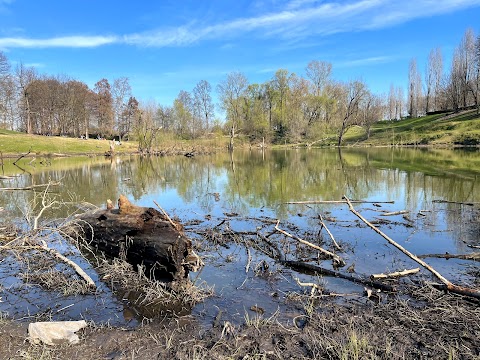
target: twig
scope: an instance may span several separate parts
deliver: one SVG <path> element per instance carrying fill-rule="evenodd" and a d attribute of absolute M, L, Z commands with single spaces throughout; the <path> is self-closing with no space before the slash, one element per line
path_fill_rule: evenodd
<path fill-rule="evenodd" d="M 299 201 L 287 202 L 284 204 L 342 204 L 347 202 L 343 200 L 338 201 L 332 200 L 312 200 L 308 201 Z M 363 203 L 378 204 L 383 203 L 394 204 L 394 201 L 371 201 L 355 200 L 351 200 L 351 203 Z"/>
<path fill-rule="evenodd" d="M 317 290 L 320 292 L 322 292 L 322 287 L 315 283 L 305 283 L 301 282 L 298 278 L 295 277 L 294 279 L 299 286 L 304 287 L 311 287 L 311 295 L 312 297 L 315 293 L 315 290 Z"/>
<path fill-rule="evenodd" d="M 154 204 L 160 209 L 167 219 L 171 224 L 177 231 L 179 230 L 176 223 L 171 219 L 166 211 L 154 200 L 153 199 Z"/>
<path fill-rule="evenodd" d="M 336 241 L 333 235 L 328 228 L 325 223 L 321 214 L 319 214 L 320 222 L 320 223 L 329 235 L 334 245 L 337 249 L 337 250 L 341 251 L 342 249 Z"/>
<path fill-rule="evenodd" d="M 334 262 L 334 265 L 342 267 L 346 265 L 345 261 L 342 258 L 335 254 L 327 250 L 326 250 L 319 246 L 302 239 L 296 236 L 292 235 L 278 227 L 280 221 L 278 220 L 276 225 L 275 226 L 275 230 L 283 234 L 300 242 L 301 243 L 311 247 L 332 258 Z"/>
<path fill-rule="evenodd" d="M 420 268 L 416 268 L 412 269 L 406 270 L 385 274 L 372 274 L 371 277 L 373 279 L 384 279 L 401 277 L 410 275 L 418 273 L 420 270 Z"/>
<path fill-rule="evenodd" d="M 437 271 L 435 269 L 412 253 L 407 250 L 393 240 L 376 227 L 369 222 L 359 213 L 353 208 L 352 204 L 346 196 L 343 197 L 347 201 L 350 211 L 353 213 L 366 224 L 372 229 L 386 239 L 390 244 L 394 246 L 406 255 L 429 271 L 443 283 L 448 291 L 459 294 L 480 299 L 480 292 L 477 290 L 463 287 L 453 284 Z"/>

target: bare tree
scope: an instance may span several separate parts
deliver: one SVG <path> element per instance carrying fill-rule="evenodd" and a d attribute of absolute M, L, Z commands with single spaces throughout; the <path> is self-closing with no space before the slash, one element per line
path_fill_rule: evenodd
<path fill-rule="evenodd" d="M 408 89 L 409 91 L 408 98 L 408 102 L 409 116 L 416 119 L 420 114 L 422 92 L 421 79 L 420 74 L 417 67 L 417 63 L 416 59 L 412 59 L 409 66 L 409 85 Z"/>
<path fill-rule="evenodd" d="M 16 80 L 18 88 L 21 94 L 22 110 L 24 121 L 24 129 L 27 134 L 32 134 L 33 127 L 32 126 L 32 116 L 30 106 L 29 94 L 30 86 L 37 77 L 36 70 L 32 67 L 25 67 L 21 62 L 16 69 Z"/>
<path fill-rule="evenodd" d="M 97 121 L 98 130 L 102 136 L 113 135 L 114 119 L 113 104 L 113 100 L 111 91 L 111 87 L 107 79 L 103 78 L 96 83 L 94 89 L 95 95 L 95 113 Z"/>
<path fill-rule="evenodd" d="M 230 72 L 224 80 L 217 85 L 217 89 L 222 107 L 226 113 L 228 119 L 230 123 L 230 140 L 229 149 L 233 151 L 233 140 L 237 132 L 240 127 L 242 106 L 242 97 L 248 85 L 248 81 L 244 74 L 239 72 Z"/>
<path fill-rule="evenodd" d="M 193 90 L 194 102 L 197 112 L 201 115 L 205 129 L 209 132 L 210 126 L 210 121 L 214 114 L 214 107 L 211 96 L 211 86 L 209 82 L 205 80 L 201 80 L 195 87 Z"/>
<path fill-rule="evenodd" d="M 426 92 L 425 112 L 440 110 L 438 108 L 438 100 L 442 77 L 443 75 L 443 60 L 440 48 L 432 49 L 429 55 L 426 72 L 426 76 L 425 80 L 427 93 Z"/>
<path fill-rule="evenodd" d="M 365 95 L 363 96 L 363 100 L 361 106 L 362 115 L 361 124 L 365 129 L 367 134 L 367 139 L 370 138 L 371 130 L 372 125 L 381 120 L 383 115 L 385 111 L 385 106 L 384 101 L 381 96 L 373 94 L 369 91 L 365 89 Z"/>
<path fill-rule="evenodd" d="M 132 92 L 128 77 L 121 77 L 114 80 L 112 87 L 111 93 L 113 101 L 113 107 L 115 127 L 119 133 L 119 137 L 121 138 L 126 135 L 125 131 L 131 128 L 122 123 L 124 111 L 128 105 L 128 101 L 132 96 Z"/>
<path fill-rule="evenodd" d="M 307 66 L 306 70 L 306 74 L 312 83 L 314 90 L 314 96 L 320 96 L 324 88 L 328 81 L 332 68 L 332 64 L 327 62 L 315 60 L 310 62 Z"/>
<path fill-rule="evenodd" d="M 342 104 L 342 118 L 339 130 L 338 141 L 337 145 L 341 147 L 342 140 L 345 133 L 348 129 L 350 127 L 357 124 L 359 121 L 359 114 L 360 104 L 367 94 L 367 89 L 365 84 L 361 81 L 356 80 L 349 83 L 344 86 L 344 96 Z"/>

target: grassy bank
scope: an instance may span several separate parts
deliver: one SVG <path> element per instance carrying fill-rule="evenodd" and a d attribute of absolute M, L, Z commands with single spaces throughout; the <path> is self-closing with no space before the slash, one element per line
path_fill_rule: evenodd
<path fill-rule="evenodd" d="M 4 157 L 27 153 L 30 151 L 32 155 L 41 156 L 60 154 L 70 155 L 81 154 L 103 154 L 109 150 L 110 141 L 106 140 L 89 139 L 89 140 L 56 136 L 26 135 L 28 134 L 0 129 L 0 151 Z M 228 137 L 214 136 L 205 139 L 191 140 L 179 140 L 166 136 L 160 136 L 157 148 L 160 150 L 166 149 L 191 151 L 195 149 L 204 148 L 212 149 L 219 148 L 226 148 L 228 141 Z M 138 149 L 138 143 L 135 141 L 128 141 L 116 146 L 115 151 L 121 153 L 135 153 Z"/>
<path fill-rule="evenodd" d="M 372 126 L 371 131 L 370 138 L 367 138 L 365 130 L 358 127 L 351 128 L 345 136 L 345 143 L 346 145 L 358 142 L 359 144 L 378 146 L 383 145 L 431 145 L 435 146 L 456 145 L 480 145 L 480 116 L 473 110 L 454 114 L 448 113 L 432 115 L 411 119 L 406 119 L 398 121 L 382 121 Z"/>
<path fill-rule="evenodd" d="M 472 110 L 454 114 L 448 113 L 432 115 L 413 119 L 406 119 L 398 121 L 383 121 L 373 124 L 368 138 L 364 128 L 357 126 L 350 128 L 344 136 L 343 145 L 384 146 L 427 145 L 435 146 L 480 145 L 480 116 Z M 22 133 L 0 129 L 0 152 L 5 156 L 30 152 L 37 155 L 58 154 L 102 154 L 109 150 L 109 141 L 92 139 L 86 140 L 54 136 L 29 135 Z M 214 135 L 194 140 L 179 140 L 167 135 L 162 134 L 158 140 L 158 150 L 173 149 L 177 150 L 210 149 L 226 149 L 229 141 L 228 136 Z M 336 145 L 338 137 L 338 133 L 332 132 L 322 136 L 322 141 L 315 142 L 315 146 Z M 133 140 L 116 147 L 116 151 L 123 153 L 134 153 L 139 145 Z M 235 144 L 236 148 L 249 147 L 250 143 L 247 137 L 236 138 Z"/>
<path fill-rule="evenodd" d="M 102 154 L 109 150 L 109 140 L 98 140 L 94 139 L 84 140 L 76 138 L 72 138 L 53 136 L 29 135 L 22 133 L 0 129 L 0 151 L 5 156 L 30 152 L 36 155 L 59 154 Z M 129 143 L 125 142 L 116 148 L 120 152 L 132 152 L 136 150 L 138 146 L 136 143 Z"/>

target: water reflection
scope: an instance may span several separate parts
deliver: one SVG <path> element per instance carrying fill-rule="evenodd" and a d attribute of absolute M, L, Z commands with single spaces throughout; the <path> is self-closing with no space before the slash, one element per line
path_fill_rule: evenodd
<path fill-rule="evenodd" d="M 53 188 L 54 194 L 65 201 L 85 201 L 102 207 L 107 199 L 117 199 L 120 194 L 124 194 L 139 205 L 152 206 L 154 200 L 160 203 L 167 212 L 185 222 L 201 219 L 203 226 L 214 226 L 225 213 L 238 213 L 243 219 L 229 221 L 233 229 L 250 231 L 256 226 L 244 218 L 266 216 L 292 222 L 300 231 L 319 232 L 318 213 L 328 213 L 330 217 L 353 222 L 353 217 L 343 205 L 287 205 L 286 202 L 308 200 L 340 200 L 344 194 L 353 199 L 380 201 L 391 200 L 396 201 L 390 210 L 408 210 L 414 225 L 413 229 L 403 226 L 389 227 L 393 237 L 415 253 L 436 252 L 465 252 L 467 244 L 478 245 L 479 237 L 478 205 L 472 206 L 457 203 L 480 203 L 480 155 L 478 151 L 375 148 L 347 149 L 303 149 L 272 151 L 243 151 L 190 158 L 182 157 L 122 157 L 107 159 L 102 157 L 53 159 L 49 166 L 29 164 L 28 158 L 19 162 L 22 170 L 5 160 L 3 175 L 21 174 L 13 179 L 0 180 L 1 187 L 19 187 L 58 181 L 62 184 Z M 338 222 L 330 225 L 337 238 L 350 244 L 355 250 L 345 255 L 349 264 L 355 263 L 359 274 L 367 274 L 396 266 L 409 266 L 392 250 L 386 250 L 382 239 L 377 239 L 367 230 Z M 200 277 L 211 284 L 215 283 L 223 297 L 214 304 L 237 304 L 237 312 L 243 316 L 242 309 L 244 299 L 270 299 L 269 295 L 245 289 L 241 297 L 237 295 L 238 287 L 245 278 L 243 263 L 229 263 L 221 265 L 229 271 L 218 271 L 214 264 L 208 265 Z M 2 191 L 0 195 L 1 216 L 22 220 L 38 191 Z M 439 270 L 459 282 L 459 268 L 465 268 L 464 262 L 431 261 Z M 45 213 L 46 218 L 61 218 L 70 214 L 64 210 Z M 366 204 L 361 210 L 369 219 L 379 215 Z M 243 249 L 239 248 L 235 254 L 239 262 L 244 261 Z M 263 289 L 265 285 L 260 279 L 254 278 L 250 282 Z M 282 286 L 296 287 L 293 282 L 278 280 Z M 340 280 L 330 279 L 329 286 L 335 286 Z M 225 249 L 225 256 L 231 255 L 234 249 Z M 437 203 L 433 200 L 445 200 L 453 203 Z"/>

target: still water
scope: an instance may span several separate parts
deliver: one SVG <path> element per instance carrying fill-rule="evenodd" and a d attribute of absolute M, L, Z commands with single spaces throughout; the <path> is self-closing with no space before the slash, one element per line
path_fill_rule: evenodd
<path fill-rule="evenodd" d="M 389 217 L 379 228 L 415 254 L 472 252 L 471 246 L 480 245 L 478 210 L 480 203 L 480 152 L 473 150 L 362 148 L 358 149 L 305 149 L 270 151 L 250 150 L 187 158 L 182 156 L 145 158 L 135 157 L 46 159 L 23 159 L 15 166 L 9 160 L 4 160 L 0 175 L 19 175 L 11 179 L 0 180 L 0 187 L 20 187 L 59 181 L 60 185 L 52 187 L 55 195 L 66 202 L 87 202 L 103 208 L 107 199 L 117 199 L 121 193 L 138 205 L 154 207 L 154 201 L 186 225 L 187 233 L 201 249 L 202 241 L 196 230 L 211 228 L 225 220 L 232 231 L 251 232 L 259 228 L 259 218 L 278 219 L 281 227 L 295 230 L 297 237 L 320 236 L 319 213 L 326 219 L 326 225 L 345 250 L 341 256 L 361 276 L 416 267 L 415 263 L 387 245 L 383 239 L 361 224 L 344 204 L 286 204 L 292 202 L 330 200 L 341 200 L 343 196 L 373 202 L 354 205 L 368 220 L 386 219 L 381 212 L 406 210 L 407 214 Z M 286 293 L 303 291 L 293 279 L 313 280 L 285 269 L 256 251 L 248 255 L 242 246 L 231 245 L 214 254 L 204 251 L 200 253 L 206 264 L 201 274 L 190 274 L 214 287 L 216 295 L 194 309 L 193 314 L 208 321 L 222 308 L 228 319 L 240 321 L 249 307 L 258 304 L 268 312 L 288 306 Z M 13 259 L 4 258 L 0 264 L 1 295 L 0 311 L 6 311 L 18 318 L 31 316 L 43 311 L 46 303 L 59 310 L 69 305 L 68 311 L 53 312 L 53 317 L 59 319 L 81 318 L 114 324 L 134 324 L 124 303 L 111 294 L 109 289 L 99 281 L 99 293 L 92 297 L 53 297 L 34 287 L 25 288 L 14 274 Z M 0 196 L 0 217 L 22 224 L 31 212 L 35 193 L 31 191 L 1 191 Z M 452 281 L 469 286 L 475 285 L 476 263 L 470 261 L 433 259 L 427 261 Z M 339 279 L 325 278 L 320 280 L 327 290 L 339 293 L 361 293 L 364 288 Z M 245 271 L 247 260 L 253 267 L 265 260 L 276 275 L 266 279 Z M 68 211 L 63 209 L 45 212 L 44 221 L 68 217 Z M 324 246 L 329 247 L 328 238 L 323 232 Z M 97 280 L 94 269 L 89 268 L 89 273 Z M 78 257 L 78 261 L 88 268 L 83 259 Z M 332 268 L 326 261 L 322 266 Z M 23 288 L 20 293 L 12 289 Z"/>

